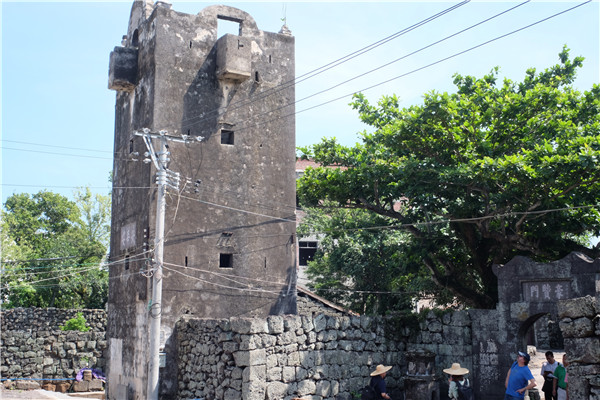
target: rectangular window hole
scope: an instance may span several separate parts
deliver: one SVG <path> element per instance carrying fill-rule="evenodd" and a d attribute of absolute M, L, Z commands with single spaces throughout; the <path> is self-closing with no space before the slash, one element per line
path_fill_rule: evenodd
<path fill-rule="evenodd" d="M 217 38 L 219 38 L 226 34 L 230 34 L 238 36 L 241 36 L 241 25 L 239 20 L 234 18 L 219 15 L 217 18 Z"/>
<path fill-rule="evenodd" d="M 129 270 L 130 266 L 130 256 L 128 255 L 125 256 L 124 264 L 125 270 Z"/>
<path fill-rule="evenodd" d="M 229 145 L 233 145 L 234 143 L 234 132 L 235 131 L 222 129 L 221 132 L 221 144 Z"/>
<path fill-rule="evenodd" d="M 220 253 L 219 268 L 233 268 L 233 254 L 227 253 Z"/>

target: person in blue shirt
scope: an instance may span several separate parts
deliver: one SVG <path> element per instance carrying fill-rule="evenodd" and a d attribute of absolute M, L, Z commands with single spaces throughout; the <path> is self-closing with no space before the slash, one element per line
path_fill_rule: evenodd
<path fill-rule="evenodd" d="M 390 400 L 391 398 L 387 393 L 386 384 L 384 379 L 386 375 L 387 371 L 389 371 L 393 366 L 385 366 L 381 364 L 377 366 L 375 371 L 370 374 L 371 378 L 372 377 L 369 384 L 374 388 L 376 393 L 380 395 L 382 399 Z"/>
<path fill-rule="evenodd" d="M 524 399 L 526 391 L 533 388 L 537 385 L 535 380 L 528 366 L 527 366 L 530 360 L 529 354 L 522 352 L 518 352 L 517 361 L 513 363 L 507 374 L 505 382 L 506 390 L 504 400 L 509 400 Z"/>

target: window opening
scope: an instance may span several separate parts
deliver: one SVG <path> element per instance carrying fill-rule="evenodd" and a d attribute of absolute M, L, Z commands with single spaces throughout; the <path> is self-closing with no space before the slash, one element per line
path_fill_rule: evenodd
<path fill-rule="evenodd" d="M 233 268 L 233 254 L 229 253 L 220 253 L 219 268 Z"/>
<path fill-rule="evenodd" d="M 234 144 L 234 132 L 235 131 L 222 129 L 221 132 L 221 144 L 232 145 Z"/>
<path fill-rule="evenodd" d="M 131 256 L 127 255 L 126 254 L 124 262 L 125 270 L 129 270 L 130 264 L 130 257 Z"/>
<path fill-rule="evenodd" d="M 133 153 L 134 147 L 134 142 L 132 138 L 129 143 L 129 152 L 130 154 Z"/>
<path fill-rule="evenodd" d="M 260 82 L 260 78 L 259 73 L 258 71 L 255 71 L 255 77 L 254 79 L 256 83 L 259 83 Z"/>
<path fill-rule="evenodd" d="M 217 38 L 219 38 L 226 34 L 232 34 L 237 36 L 241 36 L 241 20 L 234 19 L 230 17 L 222 16 L 218 16 Z"/>
<path fill-rule="evenodd" d="M 185 266 L 188 266 L 188 258 L 189 257 L 185 256 Z"/>
<path fill-rule="evenodd" d="M 299 265 L 303 266 L 307 266 L 309 261 L 313 261 L 317 248 L 317 241 L 300 241 L 299 244 Z"/>
<path fill-rule="evenodd" d="M 132 46 L 134 47 L 138 47 L 139 45 L 139 37 L 138 30 L 136 29 L 133 34 L 132 37 Z"/>

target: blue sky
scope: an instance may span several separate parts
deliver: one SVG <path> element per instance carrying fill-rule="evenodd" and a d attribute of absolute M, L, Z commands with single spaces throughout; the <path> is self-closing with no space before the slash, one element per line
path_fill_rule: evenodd
<path fill-rule="evenodd" d="M 109 54 L 125 34 L 132 2 L 18 2 L 2 1 L 2 203 L 13 193 L 34 193 L 46 189 L 70 196 L 77 187 L 89 186 L 97 193 L 109 193 L 108 175 L 112 167 L 115 92 L 107 89 Z M 322 138 L 335 136 L 345 145 L 358 141 L 357 133 L 365 128 L 348 105 L 352 93 L 404 74 L 408 75 L 365 91 L 367 98 L 374 103 L 383 94 L 398 94 L 404 107 L 417 103 L 428 90 L 453 91 L 452 74 L 482 76 L 498 65 L 501 76 L 520 81 L 528 67 L 542 69 L 558 63 L 558 54 L 564 44 L 570 46 L 572 56 L 581 55 L 587 58 L 574 86 L 585 91 L 600 81 L 599 42 L 600 5 L 597 0 L 544 22 L 416 72 L 411 71 L 451 56 L 575 6 L 581 2 L 530 2 L 452 38 L 383 68 L 313 97 L 309 96 L 404 56 L 519 4 L 515 2 L 490 2 L 474 1 L 354 59 L 297 84 L 296 91 L 297 102 L 296 133 L 298 147 L 316 143 Z M 261 30 L 279 32 L 284 17 L 296 41 L 296 74 L 300 76 L 408 27 L 459 2 L 263 2 L 224 3 L 251 13 Z M 196 13 L 212 3 L 172 1 L 174 11 Z"/>

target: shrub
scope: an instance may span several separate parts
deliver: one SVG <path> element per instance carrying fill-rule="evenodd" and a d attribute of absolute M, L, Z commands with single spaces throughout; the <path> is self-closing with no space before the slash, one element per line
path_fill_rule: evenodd
<path fill-rule="evenodd" d="M 64 326 L 60 326 L 60 330 L 66 331 L 73 330 L 83 332 L 89 331 L 91 328 L 86 325 L 86 320 L 81 312 L 78 312 L 76 317 L 70 319 L 66 321 Z"/>

